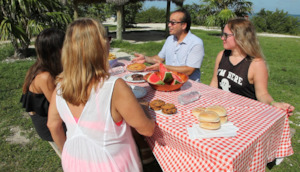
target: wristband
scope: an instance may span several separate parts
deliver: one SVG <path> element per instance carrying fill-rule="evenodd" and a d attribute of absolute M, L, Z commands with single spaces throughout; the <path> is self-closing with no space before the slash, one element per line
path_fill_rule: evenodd
<path fill-rule="evenodd" d="M 272 107 L 275 102 L 276 104 L 276 101 L 275 101 L 274 100 L 270 102 L 270 104 Z"/>

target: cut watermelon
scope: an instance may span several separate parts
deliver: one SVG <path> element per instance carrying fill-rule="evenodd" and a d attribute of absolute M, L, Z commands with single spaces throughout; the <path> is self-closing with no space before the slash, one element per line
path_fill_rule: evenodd
<path fill-rule="evenodd" d="M 169 83 L 173 81 L 173 79 L 171 71 L 167 70 L 163 64 L 161 62 L 159 66 L 159 71 L 161 76 L 161 80 L 166 83 Z"/>
<path fill-rule="evenodd" d="M 173 81 L 172 81 L 171 85 L 174 85 L 182 83 L 184 81 L 179 77 L 181 76 L 179 76 L 174 72 L 172 72 Z"/>
<path fill-rule="evenodd" d="M 162 81 L 160 76 L 155 73 L 151 73 L 147 79 L 148 82 L 155 85 L 164 85 L 166 84 Z"/>

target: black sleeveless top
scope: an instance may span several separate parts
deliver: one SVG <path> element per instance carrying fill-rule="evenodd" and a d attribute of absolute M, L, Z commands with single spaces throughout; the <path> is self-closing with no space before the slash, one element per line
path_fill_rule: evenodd
<path fill-rule="evenodd" d="M 219 64 L 217 75 L 218 81 L 218 88 L 238 94 L 252 99 L 257 100 L 255 93 L 255 91 L 254 84 L 250 84 L 248 80 L 248 73 L 249 67 L 251 63 L 252 62 L 248 56 L 236 65 L 232 65 L 232 64 L 229 59 L 229 57 L 231 54 L 231 50 L 225 50 L 223 54 L 222 58 Z"/>
<path fill-rule="evenodd" d="M 49 103 L 44 94 L 39 94 L 33 93 L 29 91 L 26 92 L 26 93 L 22 95 L 20 102 L 22 103 L 22 107 L 25 108 L 26 112 L 34 112 L 39 115 L 42 116 L 47 117 L 48 115 L 48 113 Z"/>

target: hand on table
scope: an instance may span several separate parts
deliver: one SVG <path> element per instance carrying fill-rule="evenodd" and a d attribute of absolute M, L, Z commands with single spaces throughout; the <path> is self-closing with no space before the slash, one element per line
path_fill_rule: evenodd
<path fill-rule="evenodd" d="M 274 105 L 272 106 L 274 106 L 283 110 L 287 112 L 288 116 L 291 116 L 292 115 L 295 108 L 293 108 L 295 107 L 287 103 L 281 102 L 276 102 L 272 104 Z"/>

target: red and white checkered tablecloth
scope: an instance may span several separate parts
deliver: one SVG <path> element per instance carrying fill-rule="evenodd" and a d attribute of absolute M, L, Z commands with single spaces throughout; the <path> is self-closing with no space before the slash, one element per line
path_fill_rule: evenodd
<path fill-rule="evenodd" d="M 291 143 L 288 118 L 285 112 L 276 108 L 251 99 L 218 89 L 190 80 L 177 91 L 167 92 L 155 91 L 146 83 L 127 83 L 144 87 L 147 91 L 147 95 L 142 99 L 149 102 L 155 99 L 160 99 L 166 102 L 175 104 L 179 113 L 172 115 L 164 115 L 151 111 L 151 115 L 156 119 L 157 125 L 154 135 L 146 139 L 153 150 L 153 152 L 163 171 L 261 171 L 265 171 L 266 163 L 270 162 L 276 158 L 281 157 L 289 156 L 293 154 Z M 192 109 L 199 106 L 206 107 L 211 105 L 221 105 L 226 108 L 229 121 L 233 122 L 239 129 L 236 137 L 228 138 L 218 138 L 200 139 L 192 140 L 188 138 L 187 128 L 198 122 L 191 112 Z M 194 90 L 199 91 L 201 95 L 200 99 L 192 103 L 185 105 L 179 104 L 177 97 L 181 94 Z M 128 72 L 117 75 L 121 77 L 128 73 Z"/>

